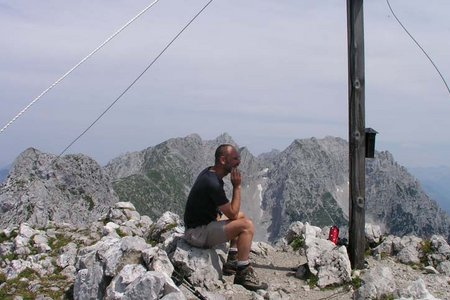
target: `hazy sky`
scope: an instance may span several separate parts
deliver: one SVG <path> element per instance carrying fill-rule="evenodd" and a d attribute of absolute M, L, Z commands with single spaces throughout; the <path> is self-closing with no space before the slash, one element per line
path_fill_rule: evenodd
<path fill-rule="evenodd" d="M 122 153 L 144 149 L 171 138 L 197 133 L 205 139 L 212 139 L 224 132 L 229 133 L 240 146 L 247 146 L 254 155 L 275 149 L 283 150 L 296 138 L 336 136 L 348 139 L 347 37 L 346 1 L 256 0 L 215 0 L 126 95 L 82 138 L 70 149 L 68 153 L 85 153 L 103 164 Z M 450 166 L 450 95 L 431 64 L 400 27 L 391 14 L 385 0 L 365 0 L 366 126 L 378 130 L 377 150 L 389 150 L 398 162 L 406 166 Z M 12 162 L 19 153 L 28 147 L 34 147 L 46 152 L 58 154 L 113 102 L 207 1 L 191 0 L 161 0 L 156 5 L 50 92 L 0 135 L 0 167 Z M 132 0 L 82 0 L 76 1 L 46 0 L 0 0 L 0 124 L 1 128 L 38 95 L 152 1 Z M 434 60 L 445 78 L 450 81 L 450 0 L 390 0 L 397 15 Z"/>

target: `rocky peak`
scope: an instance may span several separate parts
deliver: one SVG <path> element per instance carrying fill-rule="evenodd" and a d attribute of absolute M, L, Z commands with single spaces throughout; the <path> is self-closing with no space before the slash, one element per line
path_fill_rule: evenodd
<path fill-rule="evenodd" d="M 206 167 L 214 164 L 214 153 L 219 144 L 229 143 L 238 147 L 229 135 L 225 133 L 212 140 L 203 141 L 198 134 L 194 134 L 184 137 L 173 138 L 139 152 L 121 156 L 120 159 L 111 161 L 105 168 L 113 179 L 113 185 L 120 198 L 125 201 L 132 201 L 140 212 L 156 218 L 165 210 L 169 209 L 182 215 L 188 192 L 199 172 Z M 253 165 L 252 170 L 258 169 L 248 150 L 243 150 L 244 164 Z M 122 165 L 127 162 L 133 166 L 131 171 Z"/>
<path fill-rule="evenodd" d="M 265 164 L 270 164 L 273 160 L 274 159 L 280 154 L 280 151 L 276 149 L 272 149 L 271 151 L 265 153 L 261 153 L 261 154 L 257 156 L 258 160 L 259 160 Z"/>
<path fill-rule="evenodd" d="M 137 151 L 135 152 L 127 153 L 115 158 L 108 163 L 104 168 L 107 173 L 113 178 L 122 178 L 136 174 L 140 173 L 142 171 L 142 167 L 144 160 L 144 151 Z"/>
<path fill-rule="evenodd" d="M 33 148 L 29 148 L 19 155 L 13 164 L 11 171 L 5 185 L 0 188 L 0 226 L 5 226 L 22 222 L 43 226 L 49 221 L 66 221 L 75 224 L 85 224 L 96 219 L 118 200 L 112 188 L 109 177 L 95 161 L 88 157 L 80 154 L 61 157 L 43 153 Z"/>
<path fill-rule="evenodd" d="M 270 239 L 276 239 L 279 233 L 284 231 L 289 223 L 298 220 L 313 222 L 321 226 L 334 224 L 341 225 L 346 224 L 346 211 L 348 207 L 348 200 L 344 202 L 345 196 L 345 189 L 348 184 L 348 167 L 344 163 L 348 155 L 345 148 L 345 140 L 330 137 L 323 139 L 313 138 L 309 139 L 295 140 L 292 144 L 273 159 L 268 174 L 268 183 L 263 196 L 263 205 L 266 217 L 271 217 L 271 224 L 269 228 Z"/>
<path fill-rule="evenodd" d="M 236 145 L 236 143 L 233 139 L 229 134 L 225 132 L 219 136 L 214 140 L 214 144 L 220 145 L 221 144 L 229 144 Z"/>
<path fill-rule="evenodd" d="M 389 152 L 385 151 L 376 154 L 375 159 L 366 160 L 366 201 L 367 211 L 369 215 L 375 222 L 385 224 L 389 231 L 398 235 L 409 234 L 415 234 L 421 236 L 428 237 L 438 232 L 450 240 L 450 217 L 438 207 L 437 203 L 427 196 L 416 179 L 408 172 L 406 168 L 396 163 L 392 155 Z"/>
<path fill-rule="evenodd" d="M 19 155 L 14 162 L 12 166 L 9 174 L 10 180 L 26 179 L 30 177 L 35 177 L 43 179 L 49 176 L 49 171 L 51 171 L 47 167 L 52 161 L 55 157 L 51 155 L 43 153 L 38 150 L 34 148 L 28 148 Z"/>

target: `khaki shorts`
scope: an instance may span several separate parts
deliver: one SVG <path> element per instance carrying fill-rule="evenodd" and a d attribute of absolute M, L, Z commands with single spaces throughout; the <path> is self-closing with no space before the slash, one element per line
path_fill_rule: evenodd
<path fill-rule="evenodd" d="M 193 246 L 203 248 L 210 248 L 228 241 L 225 233 L 224 226 L 230 221 L 213 221 L 207 225 L 191 228 L 186 230 L 184 236 L 186 241 Z"/>

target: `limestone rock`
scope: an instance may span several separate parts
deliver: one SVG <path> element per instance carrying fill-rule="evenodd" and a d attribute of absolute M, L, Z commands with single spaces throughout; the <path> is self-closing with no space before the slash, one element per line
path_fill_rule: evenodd
<path fill-rule="evenodd" d="M 121 239 L 108 236 L 103 238 L 97 243 L 79 250 L 76 265 L 78 272 L 76 277 L 74 291 L 81 294 L 80 299 L 86 299 L 91 293 L 104 295 L 109 278 L 116 276 L 126 264 L 138 264 L 142 262 L 142 254 L 144 250 L 151 248 L 142 238 L 136 237 L 125 237 Z M 88 291 L 89 286 L 95 291 Z"/>
<path fill-rule="evenodd" d="M 253 242 L 251 246 L 251 252 L 256 253 L 254 254 L 266 257 L 268 256 L 270 252 L 274 251 L 274 249 L 270 244 L 263 242 Z"/>
<path fill-rule="evenodd" d="M 430 266 L 426 266 L 425 265 L 424 270 L 427 274 L 439 274 L 439 271 L 434 268 L 435 267 Z"/>
<path fill-rule="evenodd" d="M 113 222 L 109 222 L 103 227 L 102 231 L 102 235 L 104 236 L 108 236 L 109 235 L 113 237 L 119 237 L 117 231 L 120 227 L 121 226 Z"/>
<path fill-rule="evenodd" d="M 441 236 L 437 235 L 433 235 L 430 240 L 431 246 L 432 249 L 434 253 L 431 255 L 431 259 L 434 265 L 437 265 L 445 261 L 450 260 L 450 247 L 446 240 Z"/>
<path fill-rule="evenodd" d="M 363 285 L 355 292 L 355 299 L 359 300 L 368 299 L 381 299 L 385 297 L 391 296 L 394 292 L 396 288 L 394 277 L 392 271 L 389 267 L 378 267 L 367 271 L 362 275 Z"/>
<path fill-rule="evenodd" d="M 113 280 L 111 284 L 108 288 L 105 300 L 120 300 L 124 299 L 145 300 L 170 299 L 187 299 L 184 295 L 166 274 L 154 271 L 147 271 L 140 265 L 127 265 Z"/>
<path fill-rule="evenodd" d="M 397 254 L 397 257 L 401 263 L 408 264 L 418 264 L 420 263 L 419 252 L 414 246 L 408 246 L 404 248 Z"/>
<path fill-rule="evenodd" d="M 351 268 L 350 263 L 345 246 L 337 247 L 329 240 L 317 238 L 312 235 L 307 235 L 305 241 L 306 256 L 309 269 L 312 274 L 318 277 L 318 285 L 320 288 L 335 284 L 339 285 L 351 281 Z"/>
<path fill-rule="evenodd" d="M 5 227 L 26 222 L 31 225 L 46 226 L 48 221 L 68 222 L 78 225 L 85 225 L 96 220 L 106 213 L 108 208 L 118 200 L 112 188 L 109 177 L 95 161 L 84 155 L 66 155 L 62 157 L 43 153 L 30 147 L 18 156 L 13 165 L 6 183 L 0 187 L 0 227 Z"/>
<path fill-rule="evenodd" d="M 381 227 L 378 225 L 367 223 L 365 225 L 365 235 L 366 239 L 369 244 L 378 244 L 381 242 L 382 234 Z"/>
<path fill-rule="evenodd" d="M 222 271 L 223 261 L 225 261 L 225 248 L 218 247 L 214 249 L 202 249 L 190 246 L 183 239 L 179 240 L 175 251 L 169 255 L 173 265 L 178 271 L 190 279 L 191 282 L 195 285 L 209 287 L 220 285 L 222 284 L 220 280 L 222 276 Z"/>
<path fill-rule="evenodd" d="M 73 266 L 75 264 L 77 252 L 77 246 L 74 242 L 70 242 L 60 250 L 61 254 L 57 257 L 56 262 L 57 265 L 63 269 L 69 266 Z"/>
<path fill-rule="evenodd" d="M 394 255 L 395 251 L 400 251 L 393 246 L 399 244 L 401 238 L 390 235 L 385 238 L 385 239 L 382 243 L 375 248 L 373 249 L 373 253 L 377 255 L 386 255 L 390 256 Z"/>
<path fill-rule="evenodd" d="M 126 291 L 127 286 L 134 282 L 138 278 L 146 273 L 147 271 L 145 267 L 139 264 L 125 265 L 119 273 L 113 279 L 109 285 L 106 291 L 105 299 L 124 299 L 124 295 Z M 159 291 L 161 288 L 160 286 L 157 290 Z M 157 292 L 155 296 L 159 295 Z"/>
<path fill-rule="evenodd" d="M 450 276 L 450 261 L 442 261 L 437 267 L 437 271 L 448 276 Z"/>
<path fill-rule="evenodd" d="M 302 222 L 298 221 L 294 222 L 289 226 L 289 227 L 285 236 L 285 237 L 287 244 L 288 244 L 292 243 L 295 239 L 303 236 L 305 230 L 305 226 Z"/>
<path fill-rule="evenodd" d="M 158 219 L 156 223 L 153 224 L 153 227 L 150 233 L 150 239 L 155 241 L 162 242 L 166 239 L 166 237 L 170 236 L 175 228 L 181 226 L 182 224 L 180 217 L 176 214 L 169 211 L 167 211 Z"/>
<path fill-rule="evenodd" d="M 422 279 L 418 279 L 418 280 L 414 282 L 405 289 L 400 290 L 395 293 L 400 297 L 396 299 L 402 300 L 413 299 L 434 300 L 438 300 L 438 298 L 435 298 L 427 289 L 425 283 Z"/>
<path fill-rule="evenodd" d="M 166 252 L 158 247 L 151 247 L 153 248 L 145 249 L 142 253 L 145 264 L 148 270 L 161 272 L 166 274 L 171 277 L 174 270 L 174 268 Z"/>

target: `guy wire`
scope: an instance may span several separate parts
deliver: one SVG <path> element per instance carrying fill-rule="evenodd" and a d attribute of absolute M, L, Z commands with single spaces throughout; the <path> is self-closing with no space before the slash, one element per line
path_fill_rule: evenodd
<path fill-rule="evenodd" d="M 134 85 L 147 71 L 160 57 L 172 44 L 193 22 L 212 2 L 214 0 L 209 0 L 209 2 L 189 21 L 182 29 L 164 48 L 152 61 L 128 86 L 105 110 L 77 137 L 59 154 L 57 158 L 61 157 L 71 146 L 75 143 L 89 130 L 117 103 L 127 91 L 131 89 Z"/>
<path fill-rule="evenodd" d="M 390 10 L 394 17 L 400 25 L 409 36 L 414 42 L 421 50 L 431 63 L 434 67 L 435 69 L 438 73 L 443 82 L 446 87 L 449 94 L 450 96 L 450 89 L 445 79 L 441 73 L 437 66 L 431 58 L 424 49 L 418 42 L 410 33 L 402 23 L 396 15 L 391 6 L 389 0 L 386 0 L 387 3 Z"/>
<path fill-rule="evenodd" d="M 148 10 L 155 4 L 160 0 L 155 0 L 143 10 L 138 14 L 119 29 L 99 46 L 85 57 L 78 63 L 57 80 L 39 95 L 32 101 L 2 128 L 0 130 L 0 134 L 8 127 L 14 122 L 24 113 L 35 103 L 43 96 L 53 88 L 70 74 L 88 59 L 92 56 L 102 48 L 116 36 L 127 27 Z"/>

